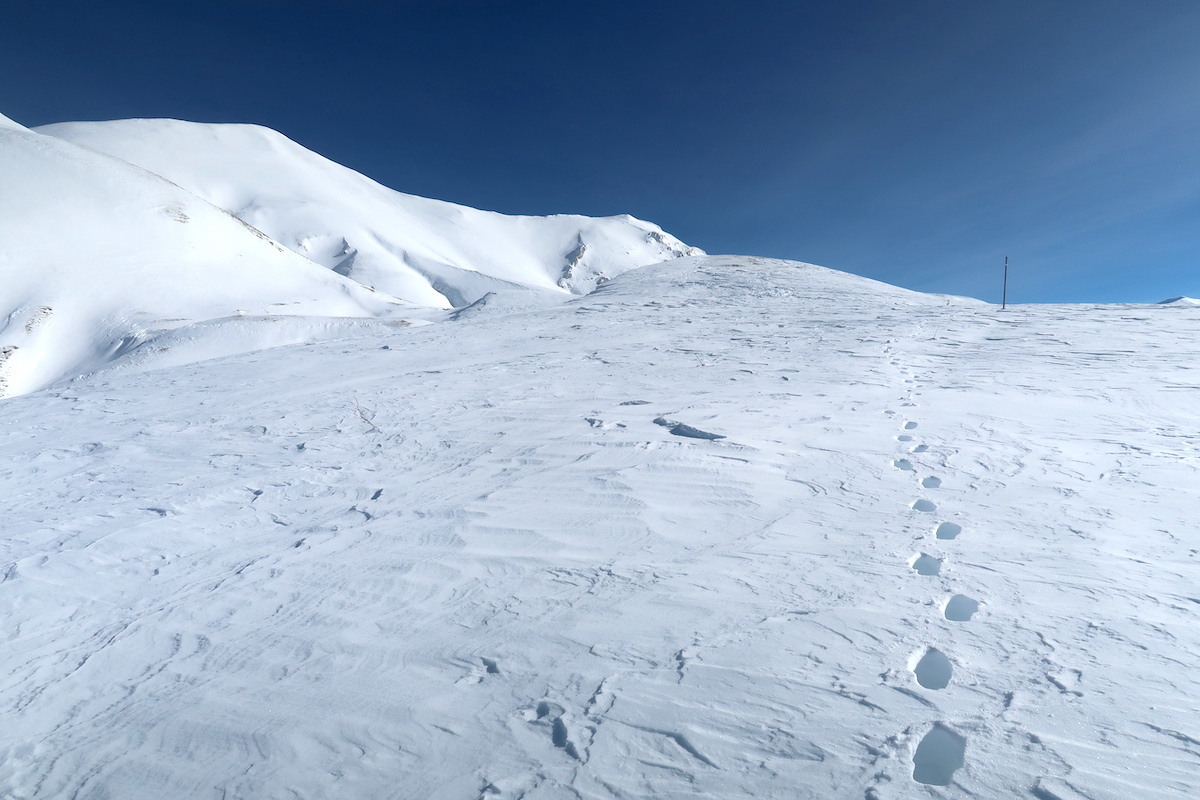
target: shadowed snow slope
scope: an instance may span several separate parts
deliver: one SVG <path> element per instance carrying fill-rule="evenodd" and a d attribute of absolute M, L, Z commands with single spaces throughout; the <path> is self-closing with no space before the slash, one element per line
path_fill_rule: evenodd
<path fill-rule="evenodd" d="M 804 264 L 725 257 L 681 259 L 624 274 L 592 294 L 542 306 L 498 295 L 436 326 L 347 325 L 342 338 L 142 372 L 102 373 L 0 403 L 0 604 L 5 622 L 0 658 L 0 782 L 5 797 L 146 800 L 302 798 L 453 800 L 692 798 L 1061 798 L 1196 798 L 1200 757 L 1196 508 L 1200 307 L 992 306 L 967 299 L 921 295 Z"/>
<path fill-rule="evenodd" d="M 156 330 L 238 313 L 370 316 L 400 309 L 399 302 L 364 287 L 282 247 L 235 217 L 160 177 L 108 155 L 8 123 L 0 128 L 0 397 L 38 389 L 61 376 L 96 367 Z"/>
<path fill-rule="evenodd" d="M 544 217 L 508 216 L 398 193 L 306 149 L 273 130 L 254 125 L 198 123 L 155 119 L 65 123 L 41 127 L 39 132 L 83 144 L 151 170 L 227 210 L 298 253 L 355 280 L 417 304 L 444 307 L 468 305 L 490 291 L 518 285 L 582 293 L 627 270 L 681 256 L 701 254 L 653 225 L 627 216 L 597 218 L 569 215 Z"/>

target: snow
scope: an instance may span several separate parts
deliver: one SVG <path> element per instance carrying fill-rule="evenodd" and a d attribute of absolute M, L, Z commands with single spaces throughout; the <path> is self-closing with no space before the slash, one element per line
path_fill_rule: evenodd
<path fill-rule="evenodd" d="M 996 306 L 911 292 L 809 265 L 753 258 L 691 257 L 624 273 L 588 295 L 500 292 L 425 326 L 352 319 L 306 343 L 172 366 L 171 345 L 144 359 L 0 403 L 4 645 L 0 657 L 6 727 L 0 743 L 0 783 L 11 798 L 684 798 L 1194 798 L 1200 772 L 1196 510 L 1200 309 L 1182 306 Z M 236 339 L 243 319 L 205 322 Z"/>
<path fill-rule="evenodd" d="M 625 215 L 600 219 L 571 215 L 544 217 L 508 216 L 396 192 L 306 149 L 273 130 L 256 125 L 195 123 L 172 120 L 122 120 L 118 121 L 64 123 L 37 128 L 41 133 L 82 144 L 129 161 L 164 177 L 233 214 L 294 251 L 369 286 L 420 305 L 449 308 L 468 305 L 488 292 L 521 286 L 582 293 L 630 269 L 684 255 L 702 255 L 650 223 Z"/>
<path fill-rule="evenodd" d="M 166 120 L 66 123 L 29 130 L 0 117 L 0 394 L 1 398 L 41 389 L 63 378 L 102 369 L 160 366 L 321 339 L 379 318 L 386 324 L 418 324 L 439 318 L 428 310 L 467 306 L 487 295 L 564 295 L 584 292 L 627 270 L 682 255 L 699 253 L 653 225 L 627 216 L 599 219 L 578 216 L 510 217 L 397 193 L 303 148 L 272 130 L 252 125 L 210 125 Z"/>
<path fill-rule="evenodd" d="M 1184 296 L 1180 296 L 1160 301 L 1159 305 L 1178 305 L 1193 306 L 1200 305 L 1200 300 Z"/>
<path fill-rule="evenodd" d="M 94 369 L 160 330 L 236 314 L 265 315 L 379 316 L 400 314 L 406 306 L 289 251 L 231 215 L 158 176 L 98 152 L 15 126 L 0 128 L 0 287 L 0 397 L 42 388 L 61 377 Z"/>

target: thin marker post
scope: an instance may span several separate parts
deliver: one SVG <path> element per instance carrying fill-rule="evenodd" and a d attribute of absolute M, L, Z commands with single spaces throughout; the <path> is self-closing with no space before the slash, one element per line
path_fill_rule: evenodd
<path fill-rule="evenodd" d="M 1005 310 L 1006 306 L 1007 285 L 1008 267 L 1008 258 L 1006 255 L 1004 265 L 1004 272 L 1002 296 L 1002 310 Z"/>

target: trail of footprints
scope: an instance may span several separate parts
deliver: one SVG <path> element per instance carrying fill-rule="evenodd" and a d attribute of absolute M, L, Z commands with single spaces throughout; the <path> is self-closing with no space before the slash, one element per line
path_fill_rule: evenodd
<path fill-rule="evenodd" d="M 952 784 L 954 774 L 965 762 L 967 739 L 944 722 L 937 722 L 921 739 L 912 756 L 913 766 L 912 779 L 918 783 L 936 786 L 948 786 Z M 954 664 L 948 655 L 935 647 L 929 646 L 919 650 L 910 657 L 907 667 L 920 687 L 931 692 L 945 689 L 954 680 Z M 943 619 L 952 623 L 968 623 L 981 606 L 979 602 L 963 594 L 954 594 L 938 606 Z M 920 576 L 933 577 L 940 574 L 946 560 L 944 556 L 920 552 L 909 559 L 908 566 Z M 963 533 L 962 525 L 952 522 L 939 520 L 932 528 L 934 538 L 940 542 L 954 541 Z M 896 440 L 909 445 L 909 454 L 927 453 L 928 446 L 914 442 L 914 432 L 920 426 L 914 421 L 906 421 Z M 939 505 L 927 497 L 918 497 L 909 507 L 919 514 L 937 515 Z M 891 465 L 899 471 L 916 475 L 920 470 L 911 458 L 896 458 Z M 942 486 L 942 479 L 934 475 L 925 475 L 918 479 L 921 489 L 936 490 Z"/>

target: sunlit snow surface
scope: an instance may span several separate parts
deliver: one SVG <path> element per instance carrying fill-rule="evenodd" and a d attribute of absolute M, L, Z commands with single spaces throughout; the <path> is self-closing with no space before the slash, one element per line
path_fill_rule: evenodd
<path fill-rule="evenodd" d="M 1185 306 L 996 306 L 904 291 L 811 266 L 755 259 L 686 259 L 625 274 L 587 297 L 528 307 L 501 299 L 419 328 L 359 322 L 338 339 L 159 369 L 152 360 L 0 403 L 4 642 L 0 650 L 0 796 L 8 798 L 726 798 L 1185 798 L 1200 792 L 1200 584 L 1196 581 L 1200 308 Z"/>
<path fill-rule="evenodd" d="M 161 176 L 230 213 L 300 255 L 361 283 L 415 304 L 445 308 L 465 305 L 492 291 L 522 286 L 581 294 L 627 270 L 684 255 L 704 255 L 651 223 L 625 215 L 595 219 L 578 215 L 510 216 L 396 192 L 298 145 L 276 131 L 256 125 L 198 123 L 164 119 L 135 119 L 104 122 L 74 122 L 43 126 L 36 132 L 115 156 Z"/>
<path fill-rule="evenodd" d="M 67 123 L 29 130 L 0 115 L 0 397 L 24 394 L 102 367 L 134 350 L 160 352 L 169 347 L 176 363 L 322 339 L 334 328 L 356 326 L 343 318 L 391 319 L 394 324 L 413 324 L 412 309 L 465 307 L 492 292 L 524 291 L 558 297 L 584 294 L 623 272 L 684 255 L 704 255 L 652 224 L 624 215 L 596 219 L 577 215 L 509 216 L 398 193 L 298 145 L 275 131 L 253 125 L 215 125 L 168 120 Z"/>

